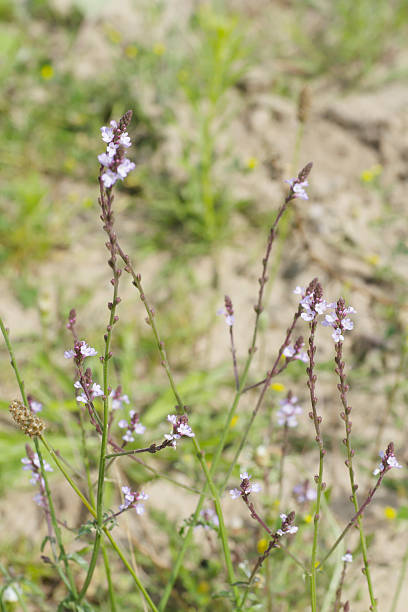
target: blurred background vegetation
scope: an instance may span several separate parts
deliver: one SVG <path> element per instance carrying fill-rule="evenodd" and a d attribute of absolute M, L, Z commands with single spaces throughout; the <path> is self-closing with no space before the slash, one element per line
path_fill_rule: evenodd
<path fill-rule="evenodd" d="M 263 328 L 269 334 L 260 346 L 258 364 L 261 377 L 287 323 L 288 301 L 292 287 L 319 274 L 332 289 L 357 302 L 365 317 L 353 346 L 353 381 L 358 396 L 382 398 L 374 429 L 379 444 L 391 416 L 402 433 L 407 387 L 404 377 L 407 345 L 406 209 L 407 155 L 408 3 L 404 0 L 283 0 L 277 2 L 128 0 L 120 2 L 89 0 L 0 0 L 0 260 L 2 299 L 0 310 L 10 331 L 28 390 L 43 403 L 53 442 L 68 458 L 75 456 L 76 408 L 72 391 L 72 372 L 61 357 L 70 342 L 64 326 L 70 307 L 77 308 L 82 336 L 100 351 L 110 283 L 97 209 L 97 154 L 102 151 L 99 127 L 133 108 L 131 157 L 138 165 L 116 195 L 118 227 L 147 284 L 173 364 L 188 402 L 210 418 L 193 421 L 209 459 L 227 406 L 232 383 L 227 342 L 214 315 L 228 291 L 241 312 L 241 356 L 246 354 L 246 337 L 267 228 L 283 194 L 282 182 L 311 159 L 317 161 L 311 179 L 311 203 L 295 209 L 284 222 L 274 255 Z M 172 407 L 149 330 L 130 286 L 115 339 L 114 384 L 122 383 L 153 435 Z M 17 575 L 34 610 L 52 610 L 59 591 L 50 569 L 39 561 L 38 547 L 16 523 L 0 546 L 3 578 Z M 0 491 L 5 501 L 4 518 L 32 492 L 22 471 L 23 440 L 10 424 L 6 409 L 17 389 L 2 348 L 0 460 Z M 207 558 L 201 558 L 199 545 L 191 554 L 198 572 L 183 572 L 170 610 L 225 610 L 224 599 L 211 599 L 220 586 L 215 577 L 222 566 L 213 544 Z M 245 460 L 261 473 L 274 471 L 279 457 L 279 440 L 272 437 L 271 412 L 264 411 Z M 136 557 L 158 592 L 178 543 L 172 520 L 157 508 L 150 513 L 166 534 L 168 556 L 162 568 L 137 550 Z M 156 460 L 157 469 L 201 479 L 187 445 L 175 455 Z M 298 585 L 285 582 L 289 569 L 286 565 L 275 593 L 284 592 L 279 610 L 304 609 Z M 270 411 L 284 389 L 303 380 L 303 366 L 296 364 L 271 393 Z M 395 516 L 405 517 L 406 479 L 393 486 Z M 128 609 L 143 609 L 125 576 L 117 584 Z M 313 447 L 307 426 L 293 442 L 293 451 L 306 453 Z M 151 480 L 149 472 L 131 464 L 126 476 L 139 484 Z M 366 474 L 376 452 L 363 433 L 356 443 L 366 454 Z M 241 560 L 248 527 L 233 529 L 237 542 L 236 560 Z M 231 444 L 246 424 L 242 413 L 231 432 Z M 320 366 L 323 378 L 331 368 L 331 357 L 326 350 Z M 107 609 L 103 597 L 95 590 L 93 603 L 98 611 Z M 273 514 L 273 494 L 264 502 Z M 266 464 L 258 451 L 267 447 Z M 335 426 L 326 435 L 339 438 Z"/>

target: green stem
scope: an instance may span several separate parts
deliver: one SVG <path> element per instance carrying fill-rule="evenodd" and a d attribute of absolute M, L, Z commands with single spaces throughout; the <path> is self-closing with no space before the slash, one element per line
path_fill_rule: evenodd
<path fill-rule="evenodd" d="M 74 580 L 62 541 L 61 531 L 56 518 L 55 510 L 44 465 L 43 459 L 39 443 L 37 438 L 34 438 L 34 443 L 39 460 L 41 469 L 41 473 L 47 498 L 50 517 L 55 536 L 60 552 L 60 556 L 62 559 L 64 564 L 66 575 L 63 573 L 59 565 L 58 555 L 56 553 L 55 548 L 51 541 L 51 547 L 53 551 L 55 566 L 61 578 L 76 601 L 78 595 Z"/>
<path fill-rule="evenodd" d="M 252 339 L 248 354 L 242 375 L 240 378 L 240 384 L 239 388 L 234 395 L 234 398 L 228 413 L 226 419 L 216 451 L 210 469 L 210 478 L 214 475 L 217 469 L 231 423 L 239 403 L 241 396 L 246 384 L 249 371 L 256 348 L 256 343 L 259 327 L 260 316 L 262 312 L 262 304 L 265 285 L 267 281 L 267 268 L 270 255 L 275 236 L 277 226 L 290 201 L 289 196 L 280 208 L 270 231 L 267 243 L 266 251 L 263 261 L 263 265 L 257 304 L 255 308 L 256 315 Z M 184 556 L 188 548 L 192 538 L 194 526 L 204 503 L 207 492 L 207 485 L 206 483 L 200 497 L 190 525 L 173 567 L 171 574 L 159 604 L 159 608 L 161 612 L 165 609 L 171 592 L 183 562 Z M 140 277 L 136 277 L 127 256 L 119 248 L 119 252 L 122 258 L 128 266 L 128 271 L 132 274 L 135 286 L 141 291 L 141 286 L 139 287 L 136 280 L 140 281 Z M 161 360 L 171 381 L 171 375 L 166 366 L 166 361 Z M 163 348 L 162 343 L 158 343 L 159 351 Z"/>
<path fill-rule="evenodd" d="M 117 610 L 114 591 L 111 574 L 110 566 L 109 562 L 109 558 L 104 541 L 102 541 L 101 544 L 102 552 L 104 563 L 105 570 L 108 586 L 108 591 L 110 604 L 111 612 L 116 612 Z"/>
<path fill-rule="evenodd" d="M 318 528 L 320 517 L 320 510 L 322 490 L 323 466 L 323 458 L 324 456 L 322 450 L 320 450 L 319 466 L 319 470 L 317 488 L 316 508 L 314 518 L 314 530 L 312 550 L 311 561 L 311 574 L 310 578 L 311 586 L 311 602 L 312 612 L 316 612 L 317 610 L 316 572 L 317 572 L 316 562 L 318 538 Z"/>
<path fill-rule="evenodd" d="M 77 592 L 75 584 L 68 562 L 62 540 L 61 534 L 56 517 L 50 490 L 49 488 L 47 475 L 44 468 L 43 460 L 37 438 L 34 438 L 35 447 L 39 458 L 41 475 L 43 479 L 48 502 L 48 506 L 55 535 L 66 570 L 67 577 L 60 568 L 58 561 L 58 556 L 53 549 L 53 552 L 56 568 L 60 576 L 75 599 L 77 598 Z M 10 358 L 11 365 L 14 371 L 24 405 L 28 408 L 29 407 L 23 381 L 20 375 L 19 371 L 7 330 L 1 318 L 0 319 L 0 328 L 5 341 Z M 54 545 L 50 542 L 52 550 Z"/>
<path fill-rule="evenodd" d="M 79 414 L 80 415 L 81 438 L 83 453 L 83 459 L 85 468 L 88 487 L 88 493 L 92 506 L 95 506 L 95 499 L 93 491 L 88 448 L 86 441 L 85 429 L 82 409 Z M 111 612 L 116 612 L 117 608 L 116 607 L 115 595 L 112 582 L 109 558 L 104 540 L 102 540 L 101 545 L 103 557 L 106 576 L 108 585 L 108 589 Z"/>
<path fill-rule="evenodd" d="M 109 531 L 106 527 L 102 527 L 102 530 L 108 538 L 117 554 L 118 554 L 125 566 L 131 574 L 139 588 L 145 597 L 146 601 L 154 612 L 158 612 L 158 611 L 140 580 L 137 576 L 121 550 Z M 95 519 L 97 518 L 97 514 L 94 508 L 93 508 L 67 473 L 63 465 L 54 451 L 42 435 L 41 440 L 54 460 L 57 466 L 64 476 L 72 488 L 81 500 L 84 505 Z"/>
<path fill-rule="evenodd" d="M 208 486 L 213 497 L 217 514 L 219 521 L 219 531 L 222 543 L 226 567 L 229 581 L 231 585 L 235 582 L 235 578 L 227 537 L 218 491 L 213 480 L 214 462 L 209 472 L 205 458 L 204 453 L 201 449 L 197 438 L 193 436 L 192 440 L 197 456 L 206 478 L 207 482 L 201 495 L 199 502 L 200 510 L 196 509 L 195 518 L 197 518 L 204 501 Z M 147 316 L 154 335 L 161 359 L 161 363 L 165 370 L 172 390 L 178 405 L 178 409 L 185 411 L 185 407 L 177 388 L 170 367 L 165 349 L 164 344 L 161 340 L 154 316 L 154 312 L 148 302 L 141 283 L 141 277 L 135 273 L 128 257 L 117 242 L 117 249 L 119 254 L 122 258 L 126 265 L 125 269 L 130 273 L 133 279 L 133 283 L 138 290 L 146 309 Z M 233 585 L 233 594 L 237 604 L 240 596 L 237 588 Z M 226 437 L 226 431 L 224 431 L 222 436 L 223 444 Z M 178 570 L 182 564 L 177 563 Z M 220 449 L 218 456 L 222 453 Z"/>

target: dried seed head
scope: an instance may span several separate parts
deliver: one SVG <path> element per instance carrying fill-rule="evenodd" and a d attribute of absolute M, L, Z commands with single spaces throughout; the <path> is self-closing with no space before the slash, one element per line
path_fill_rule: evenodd
<path fill-rule="evenodd" d="M 20 400 L 15 400 L 10 403 L 9 410 L 14 421 L 23 432 L 31 437 L 40 436 L 45 429 L 45 425 L 42 420 L 33 414 L 29 408 L 25 406 Z"/>
<path fill-rule="evenodd" d="M 308 176 L 312 170 L 313 162 L 310 162 L 299 172 L 298 177 L 298 181 L 301 182 L 305 181 Z"/>

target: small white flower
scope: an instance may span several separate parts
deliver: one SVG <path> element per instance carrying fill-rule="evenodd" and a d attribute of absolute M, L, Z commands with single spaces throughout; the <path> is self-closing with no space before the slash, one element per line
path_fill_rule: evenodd
<path fill-rule="evenodd" d="M 312 309 L 308 308 L 309 309 L 302 313 L 301 314 L 301 318 L 306 321 L 308 322 L 313 321 L 316 315 L 316 314 Z"/>
<path fill-rule="evenodd" d="M 125 147 L 130 147 L 131 145 L 131 140 L 128 134 L 128 132 L 125 132 L 121 134 L 119 141 L 120 144 Z"/>
<path fill-rule="evenodd" d="M 67 359 L 73 358 L 75 355 L 75 351 L 71 349 L 64 352 L 64 357 Z"/>
<path fill-rule="evenodd" d="M 121 164 L 117 167 L 117 174 L 119 178 L 124 179 L 128 174 L 131 171 L 136 167 L 134 163 L 129 160 L 129 159 L 125 158 Z"/>
<path fill-rule="evenodd" d="M 293 291 L 294 294 L 303 295 L 304 295 L 305 291 L 305 289 L 297 285 Z"/>
<path fill-rule="evenodd" d="M 341 332 L 343 331 L 339 328 L 336 328 L 332 334 L 332 337 L 336 344 L 337 343 L 341 341 L 344 341 L 344 337 Z"/>
<path fill-rule="evenodd" d="M 289 346 L 286 347 L 283 352 L 283 355 L 288 358 L 292 358 L 295 354 L 296 353 L 295 348 L 289 345 Z"/>
<path fill-rule="evenodd" d="M 127 442 L 132 442 L 134 441 L 134 437 L 132 435 L 132 431 L 130 430 L 129 429 L 123 437 L 122 435 L 122 439 Z"/>
<path fill-rule="evenodd" d="M 97 351 L 93 348 L 88 346 L 85 342 L 82 342 L 82 344 L 80 350 L 81 353 L 84 357 L 95 356 L 97 355 Z"/>
<path fill-rule="evenodd" d="M 13 583 L 11 584 L 5 588 L 2 594 L 2 601 L 7 602 L 16 602 L 19 600 L 19 596 L 22 592 L 21 586 L 16 583 Z"/>
<path fill-rule="evenodd" d="M 240 473 L 240 476 L 241 480 L 248 479 L 248 480 L 252 477 L 246 472 L 242 472 L 244 473 Z"/>
<path fill-rule="evenodd" d="M 191 427 L 189 425 L 185 424 L 181 423 L 183 424 L 180 424 L 177 430 L 180 435 L 183 436 L 194 437 L 195 435 L 192 431 Z"/>
<path fill-rule="evenodd" d="M 108 167 L 110 166 L 112 162 L 112 158 L 106 153 L 101 153 L 103 154 L 98 155 L 98 160 L 102 166 L 103 165 L 104 167 Z"/>
<path fill-rule="evenodd" d="M 352 563 L 353 559 L 353 558 L 351 553 L 347 553 L 342 556 L 342 561 L 346 563 Z"/>
<path fill-rule="evenodd" d="M 225 320 L 228 326 L 233 326 L 235 321 L 235 319 L 234 315 L 230 315 L 225 308 L 220 308 L 222 309 L 218 309 L 216 314 L 220 316 L 223 315 L 225 316 Z"/>
<path fill-rule="evenodd" d="M 108 169 L 101 177 L 104 185 L 105 189 L 107 189 L 113 186 L 117 180 L 119 178 L 117 174 Z"/>
<path fill-rule="evenodd" d="M 261 491 L 262 489 L 261 485 L 258 483 L 255 483 L 251 484 L 251 493 L 257 493 Z"/>
<path fill-rule="evenodd" d="M 119 145 L 112 143 L 114 142 L 110 142 L 107 147 L 106 152 L 107 156 L 110 158 L 111 162 L 116 153 L 118 146 Z"/>
<path fill-rule="evenodd" d="M 107 143 L 109 143 L 113 140 L 114 136 L 114 133 L 112 127 L 108 127 L 104 126 L 100 128 L 102 136 L 102 140 Z"/>
<path fill-rule="evenodd" d="M 167 421 L 174 425 L 177 425 L 177 415 L 168 415 L 167 417 Z"/>
<path fill-rule="evenodd" d="M 308 363 L 309 359 L 308 355 L 306 351 L 302 351 L 297 355 L 296 359 L 303 362 L 304 363 Z"/>
<path fill-rule="evenodd" d="M 128 427 L 128 421 L 125 419 L 121 419 L 118 423 L 118 427 L 122 429 L 124 429 Z"/>
<path fill-rule="evenodd" d="M 145 508 L 143 503 L 136 503 L 134 506 L 135 509 L 137 514 L 140 515 L 141 515 L 145 512 Z"/>
<path fill-rule="evenodd" d="M 33 412 L 36 413 L 42 411 L 42 407 L 43 407 L 42 403 L 32 400 L 30 403 L 30 407 Z"/>
<path fill-rule="evenodd" d="M 93 383 L 91 390 L 92 394 L 93 397 L 97 397 L 105 395 L 100 385 Z M 93 348 L 92 350 L 94 350 Z"/>
<path fill-rule="evenodd" d="M 235 488 L 229 491 L 229 493 L 232 499 L 236 499 L 240 497 L 241 495 L 241 491 L 239 489 Z"/>
<path fill-rule="evenodd" d="M 395 468 L 400 469 L 404 467 L 400 464 L 399 463 L 396 458 L 395 455 L 391 455 L 387 460 L 387 464 L 392 467 Z"/>
<path fill-rule="evenodd" d="M 146 429 L 147 428 L 140 423 L 137 423 L 135 426 L 134 431 L 136 434 L 141 435 L 145 433 Z"/>

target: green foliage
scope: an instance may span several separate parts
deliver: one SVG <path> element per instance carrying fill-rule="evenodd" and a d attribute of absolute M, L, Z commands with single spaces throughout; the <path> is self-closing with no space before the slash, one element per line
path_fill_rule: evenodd
<path fill-rule="evenodd" d="M 328 72 L 331 78 L 338 79 L 346 85 L 354 83 L 367 75 L 376 63 L 385 59 L 387 53 L 392 54 L 408 32 L 408 8 L 405 0 L 377 0 L 374 6 L 372 0 L 334 0 L 330 2 L 310 0 L 306 2 L 295 2 L 297 17 L 292 23 L 294 41 L 300 51 L 301 63 L 308 75 L 313 76 Z"/>

